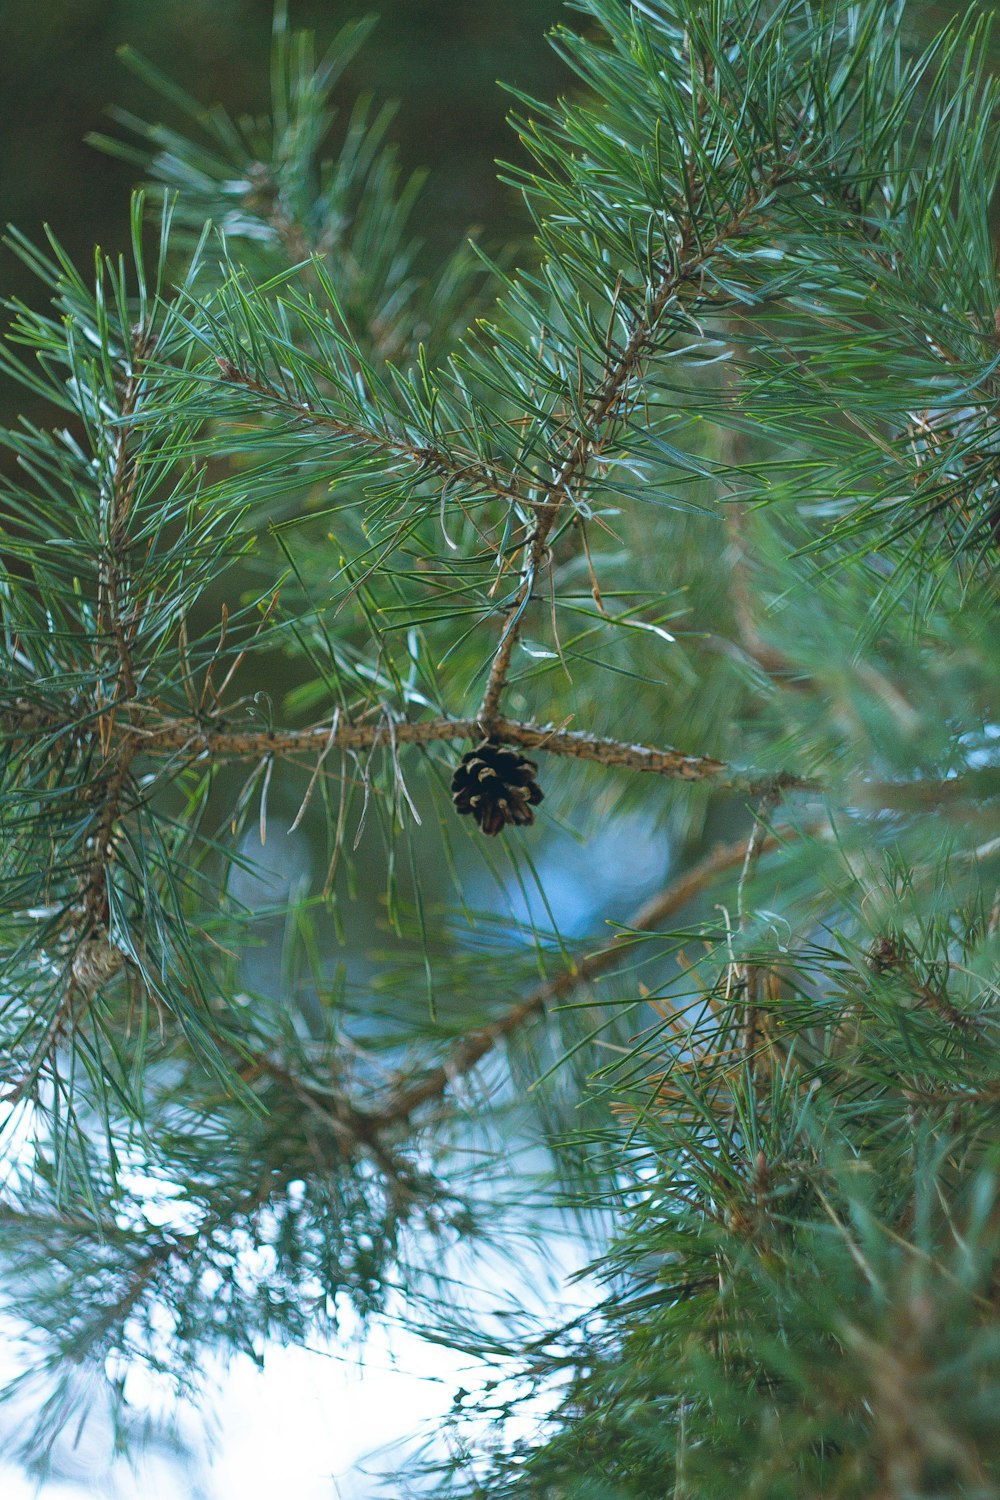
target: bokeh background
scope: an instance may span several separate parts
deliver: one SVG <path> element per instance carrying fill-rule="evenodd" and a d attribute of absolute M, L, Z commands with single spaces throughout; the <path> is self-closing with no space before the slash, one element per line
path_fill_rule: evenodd
<path fill-rule="evenodd" d="M 221 102 L 231 113 L 266 113 L 272 0 L 0 0 L 0 219 L 35 237 L 46 221 L 78 262 L 86 265 L 95 243 L 112 252 L 124 244 L 133 168 L 95 152 L 83 139 L 90 130 L 111 130 L 104 111 L 112 102 L 147 118 L 161 116 L 161 107 L 116 56 L 122 45 L 136 49 L 204 103 Z M 538 97 L 552 97 L 566 74 L 542 35 L 566 11 L 560 0 L 347 0 L 290 0 L 291 24 L 314 29 L 325 42 L 349 19 L 375 12 L 381 18 L 372 38 L 349 72 L 343 92 L 345 105 L 362 92 L 400 101 L 395 133 L 404 165 L 432 168 L 432 178 L 415 222 L 432 255 L 478 225 L 489 239 L 505 240 L 522 221 L 516 196 L 497 182 L 494 160 L 518 151 L 505 119 L 511 101 L 498 85 L 500 79 Z M 0 259 L 0 287 L 5 295 L 34 299 L 32 279 L 6 251 Z M 7 385 L 0 400 L 7 413 L 14 395 Z"/>
<path fill-rule="evenodd" d="M 161 113 L 147 88 L 118 60 L 117 49 L 129 45 L 179 81 L 199 100 L 250 114 L 266 112 L 272 0 L 0 0 L 0 224 L 13 223 L 34 237 L 47 221 L 73 256 L 85 264 L 95 244 L 114 251 L 126 241 L 128 196 L 135 174 L 127 164 L 105 157 L 84 142 L 88 131 L 110 129 L 104 111 L 112 102 L 145 117 Z M 328 40 L 345 21 L 371 13 L 381 18 L 373 36 L 346 76 L 344 102 L 366 92 L 400 101 L 395 136 L 404 165 L 433 169 L 416 221 L 431 257 L 474 225 L 504 244 L 525 223 L 515 194 L 497 182 L 494 162 L 520 150 L 504 118 L 511 101 L 498 84 L 499 79 L 539 98 L 551 98 L 570 81 L 543 34 L 558 21 L 581 24 L 565 0 L 371 0 L 290 0 L 290 20 Z M 32 299 L 36 293 L 29 276 L 11 254 L 0 251 L 0 294 Z M 947 0 L 917 1 L 912 7 L 914 31 L 929 31 L 961 6 Z M 0 407 L 9 412 L 12 393 L 8 385 L 0 395 Z"/>

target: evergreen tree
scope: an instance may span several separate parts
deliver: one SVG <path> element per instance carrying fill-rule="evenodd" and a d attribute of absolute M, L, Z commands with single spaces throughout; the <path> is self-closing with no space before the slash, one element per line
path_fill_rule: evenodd
<path fill-rule="evenodd" d="M 0 1215 L 1 1280 L 39 1417 L 24 1454 L 37 1465 L 101 1383 L 130 1441 L 129 1382 L 139 1368 L 179 1396 L 196 1390 L 204 1360 L 336 1332 L 338 1313 L 393 1314 L 490 1362 L 492 1377 L 457 1399 L 449 1439 L 388 1491 L 577 1500 L 1000 1496 L 1000 1067 L 998 1063 L 1000 299 L 989 209 L 1000 158 L 987 24 L 965 16 L 920 50 L 903 6 L 775 0 L 584 0 L 554 40 L 575 80 L 556 107 L 518 98 L 515 123 L 532 164 L 503 169 L 528 202 L 537 236 L 519 271 L 466 247 L 428 277 L 406 227 L 419 183 L 400 180 L 383 113 L 358 105 L 331 155 L 332 91 L 365 28 L 347 28 L 321 58 L 277 16 L 271 120 L 231 120 L 145 70 L 187 129 L 123 119 L 149 185 L 133 202 L 131 264 L 98 257 L 93 276 L 14 232 L 10 244 L 51 290 L 51 312 L 14 307 L 3 367 L 54 412 L 3 435 L 17 466 L 2 495 L 2 1056 L 8 1149 Z M 596 1295 L 584 1313 L 487 1312 L 461 1281 L 476 1252 L 531 1256 L 567 1230 L 588 1237 Z M 579 839 L 578 880 L 598 886 L 614 827 L 663 847 L 668 880 L 637 912 L 567 937 L 547 882 Z M 274 852 L 289 825 L 327 843 L 323 863 L 283 882 Z M 381 876 L 385 930 L 359 944 L 353 897 Z"/>

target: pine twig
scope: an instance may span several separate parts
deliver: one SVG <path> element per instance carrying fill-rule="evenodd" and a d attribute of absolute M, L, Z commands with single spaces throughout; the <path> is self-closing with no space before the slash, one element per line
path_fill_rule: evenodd
<path fill-rule="evenodd" d="M 745 897 L 747 884 L 756 868 L 767 839 L 767 818 L 780 800 L 780 793 L 772 789 L 764 793 L 755 812 L 754 826 L 746 846 L 745 855 L 737 888 L 737 913 L 741 934 L 746 935 L 749 925 Z M 739 966 L 744 1012 L 742 1045 L 744 1061 L 751 1070 L 755 1071 L 756 1052 L 761 1020 L 760 1000 L 763 992 L 766 969 L 755 963 L 746 961 Z"/>
<path fill-rule="evenodd" d="M 215 359 L 223 380 L 255 394 L 263 405 L 285 412 L 296 421 L 328 431 L 339 439 L 353 443 L 387 459 L 413 463 L 418 474 L 425 474 L 443 480 L 446 486 L 459 481 L 473 485 L 476 489 L 508 504 L 533 505 L 545 502 L 533 502 L 522 495 L 516 477 L 498 479 L 494 470 L 470 453 L 451 454 L 436 444 L 417 444 L 384 430 L 348 421 L 311 405 L 254 376 L 223 355 Z"/>
<path fill-rule="evenodd" d="M 623 925 L 625 929 L 603 948 L 580 959 L 574 966 L 532 990 L 493 1022 L 468 1034 L 454 1046 L 445 1061 L 417 1082 L 402 1087 L 381 1109 L 368 1116 L 370 1127 L 379 1131 L 404 1124 L 423 1105 L 442 1096 L 453 1080 L 468 1073 L 500 1043 L 527 1023 L 543 1015 L 551 1003 L 564 1000 L 578 987 L 614 967 L 631 946 L 634 932 L 656 932 L 664 922 L 700 894 L 719 875 L 745 863 L 751 842 L 744 840 L 716 849 L 639 908 Z M 757 857 L 799 836 L 794 828 L 762 837 L 756 845 Z"/>
<path fill-rule="evenodd" d="M 670 746 L 653 747 L 499 717 L 491 727 L 495 738 L 524 748 L 687 781 L 712 781 L 717 785 L 756 794 L 773 786 L 786 790 L 819 791 L 819 783 L 791 772 L 765 773 L 738 770 L 712 757 L 691 754 Z M 143 755 L 182 752 L 193 760 L 205 755 L 226 759 L 322 751 L 331 745 L 330 726 L 320 726 L 299 730 L 236 730 L 207 728 L 188 721 L 173 721 L 144 729 L 138 737 Z M 342 749 L 372 749 L 382 742 L 419 744 L 481 738 L 486 727 L 480 719 L 441 718 L 414 722 L 393 721 L 391 736 L 384 715 L 378 722 L 361 724 L 343 720 L 337 727 L 331 744 Z"/>
<path fill-rule="evenodd" d="M 499 717 L 500 704 L 519 630 L 519 620 L 546 559 L 549 538 L 567 498 L 572 498 L 573 488 L 585 478 L 592 459 L 599 455 L 609 440 L 616 420 L 621 418 L 632 378 L 641 370 L 645 358 L 654 351 L 656 329 L 669 303 L 684 286 L 700 279 L 709 260 L 731 236 L 745 227 L 766 188 L 771 191 L 780 182 L 786 163 L 780 163 L 761 188 L 751 187 L 742 205 L 722 228 L 703 241 L 692 221 L 685 223 L 677 260 L 661 279 L 643 316 L 637 320 L 627 342 L 586 407 L 564 450 L 552 459 L 553 478 L 544 486 L 535 526 L 526 544 L 527 554 L 520 586 L 510 606 L 505 626 L 493 660 L 478 716 L 490 733 Z"/>

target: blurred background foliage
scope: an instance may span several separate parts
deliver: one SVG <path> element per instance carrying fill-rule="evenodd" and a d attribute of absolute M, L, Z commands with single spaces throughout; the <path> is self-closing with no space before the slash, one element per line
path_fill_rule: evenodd
<path fill-rule="evenodd" d="M 85 142 L 88 132 L 107 129 L 106 110 L 111 103 L 147 117 L 151 96 L 147 85 L 122 65 L 117 49 L 128 47 L 143 55 L 200 101 L 218 101 L 234 115 L 266 113 L 272 10 L 271 0 L 172 0 L 163 6 L 127 0 L 5 0 L 0 8 L 0 224 L 13 223 L 33 238 L 47 222 L 76 263 L 88 265 L 95 245 L 117 253 L 128 241 L 128 194 L 138 175 L 130 164 L 101 155 Z M 404 172 L 428 167 L 431 177 L 416 207 L 414 229 L 427 244 L 427 270 L 470 229 L 482 229 L 487 245 L 500 239 L 508 247 L 526 221 L 516 193 L 497 180 L 496 158 L 519 158 L 520 147 L 506 122 L 509 99 L 500 82 L 544 100 L 567 86 L 565 67 L 543 38 L 548 27 L 571 18 L 560 0 L 313 0 L 294 0 L 290 20 L 328 39 L 346 21 L 372 12 L 379 23 L 341 87 L 343 125 L 351 102 L 362 93 L 400 103 L 392 133 Z M 36 302 L 38 283 L 17 258 L 0 250 L 0 274 L 4 295 Z M 915 29 L 928 36 L 963 6 L 939 0 L 910 8 Z M 0 373 L 0 419 L 6 419 L 23 399 Z"/>
<path fill-rule="evenodd" d="M 130 0 L 6 0 L 0 7 L 0 222 L 13 223 L 33 237 L 48 222 L 75 262 L 88 265 L 95 243 L 115 253 L 128 243 L 128 193 L 138 174 L 130 165 L 100 155 L 84 141 L 88 131 L 107 129 L 106 108 L 112 103 L 147 117 L 151 107 L 149 87 L 122 65 L 116 52 L 123 46 L 139 52 L 200 100 L 221 102 L 234 116 L 267 112 L 272 6 L 269 0 L 174 0 L 162 5 Z M 374 11 L 380 22 L 340 90 L 345 106 L 362 93 L 400 101 L 393 134 L 404 171 L 428 167 L 432 177 L 417 209 L 413 228 L 428 242 L 428 266 L 472 227 L 482 227 L 488 242 L 500 235 L 508 244 L 518 222 L 525 223 L 516 195 L 498 182 L 494 160 L 519 150 L 505 120 L 509 102 L 499 80 L 539 97 L 552 98 L 566 74 L 542 35 L 565 11 L 559 0 L 418 0 L 297 0 L 291 7 L 291 22 L 329 39 L 344 22 Z M 13 255 L 2 257 L 3 293 L 36 301 L 38 285 Z M 0 410 L 9 414 L 16 397 L 6 383 L 0 395 Z"/>

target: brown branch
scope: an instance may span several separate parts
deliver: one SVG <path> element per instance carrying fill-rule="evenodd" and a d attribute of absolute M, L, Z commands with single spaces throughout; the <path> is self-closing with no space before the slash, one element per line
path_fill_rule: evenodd
<path fill-rule="evenodd" d="M 978 1033 L 979 1028 L 975 1018 L 958 1009 L 948 995 L 945 983 L 934 984 L 921 978 L 916 969 L 909 944 L 900 936 L 885 933 L 874 941 L 868 955 L 868 963 L 872 973 L 878 976 L 895 975 L 909 992 L 947 1023 L 967 1033 Z"/>
<path fill-rule="evenodd" d="M 100 1336 L 107 1340 L 116 1326 L 122 1326 L 162 1270 L 171 1270 L 176 1261 L 187 1260 L 209 1245 L 220 1232 L 228 1232 L 241 1220 L 251 1224 L 257 1214 L 303 1175 L 302 1163 L 290 1163 L 262 1174 L 257 1185 L 241 1194 L 221 1212 L 213 1209 L 193 1232 L 172 1235 L 151 1245 L 135 1264 L 120 1295 L 108 1306 L 99 1310 L 96 1319 Z M 399 1197 L 408 1173 L 388 1147 L 378 1139 L 373 1117 L 310 1086 L 279 1064 L 264 1056 L 253 1056 L 237 1070 L 246 1083 L 261 1073 L 274 1079 L 308 1109 L 318 1114 L 333 1131 L 339 1148 L 346 1152 L 367 1150 Z M 4 1213 L 4 1205 L 0 1204 L 0 1218 Z"/>
<path fill-rule="evenodd" d="M 452 1081 L 470 1072 L 496 1046 L 527 1023 L 545 1013 L 550 1003 L 566 999 L 576 988 L 612 968 L 632 946 L 634 932 L 652 932 L 704 890 L 717 875 L 742 865 L 748 853 L 748 840 L 718 848 L 644 904 L 624 923 L 624 930 L 605 947 L 580 959 L 574 966 L 536 988 L 492 1022 L 468 1034 L 452 1048 L 445 1061 L 420 1080 L 404 1086 L 379 1110 L 368 1117 L 370 1127 L 376 1131 L 405 1124 L 419 1107 L 443 1095 Z M 799 835 L 792 828 L 759 840 L 759 853 L 776 848 Z"/>
<path fill-rule="evenodd" d="M 138 325 L 132 329 L 130 359 L 120 390 L 119 424 L 115 427 L 112 440 L 113 466 L 108 486 L 105 525 L 105 543 L 102 549 L 98 585 L 97 627 L 99 636 L 109 635 L 113 641 L 118 660 L 116 697 L 130 702 L 136 698 L 136 677 L 131 658 L 131 635 L 135 621 L 135 607 L 130 618 L 123 616 L 121 594 L 127 580 L 127 556 L 128 528 L 137 490 L 139 468 L 137 456 L 131 450 L 133 423 L 141 391 L 141 366 L 153 347 L 149 331 Z"/>
<path fill-rule="evenodd" d="M 432 743 L 481 738 L 487 729 L 482 719 L 437 718 L 413 722 L 394 720 L 389 730 L 385 709 L 378 720 L 364 723 L 341 720 L 332 734 L 329 724 L 294 730 L 226 729 L 193 720 L 157 719 L 151 707 L 118 731 L 133 755 L 181 754 L 192 762 L 207 755 L 227 759 L 317 753 L 327 748 L 370 749 L 384 743 L 428 745 Z M 496 739 L 527 749 L 690 782 L 703 781 L 750 796 L 798 791 L 829 797 L 836 789 L 818 779 L 789 771 L 767 772 L 752 768 L 739 768 L 709 756 L 688 753 L 671 746 L 651 746 L 500 717 L 491 727 Z M 837 794 L 842 804 L 870 810 L 891 809 L 910 814 L 959 806 L 966 799 L 985 800 L 1000 796 L 1000 772 L 990 766 L 943 779 L 925 777 L 895 782 L 854 780 Z M 20 699 L 0 708 L 0 729 L 12 739 L 58 735 L 60 716 Z"/>
<path fill-rule="evenodd" d="M 65 1030 L 77 1028 L 96 994 L 124 965 L 124 956 L 110 942 L 108 932 L 109 912 L 107 872 L 113 849 L 115 824 L 120 817 L 132 763 L 142 746 L 135 732 L 140 722 L 136 674 L 130 650 L 139 615 L 137 602 L 123 613 L 123 594 L 127 591 L 129 526 L 138 487 L 139 459 L 130 446 L 142 383 L 141 366 L 153 347 L 148 329 L 138 326 L 132 329 L 131 358 L 120 386 L 119 420 L 111 439 L 111 471 L 100 499 L 105 529 L 99 564 L 96 622 L 98 673 L 108 640 L 113 647 L 114 696 L 106 708 L 100 700 L 93 728 L 106 759 L 101 778 L 103 803 L 91 838 L 89 856 L 75 903 L 67 909 L 66 924 L 76 941 L 64 973 L 65 989 L 23 1074 L 3 1097 L 5 1103 L 16 1104 L 30 1092 Z M 38 712 L 29 704 L 26 720 L 43 733 L 53 732 L 38 723 Z M 119 708 L 128 726 L 113 743 Z"/>
<path fill-rule="evenodd" d="M 64 729 L 66 718 L 65 709 L 39 703 L 21 695 L 9 699 L 5 702 L 0 701 L 0 731 L 10 740 L 15 742 L 45 736 Z"/>
<path fill-rule="evenodd" d="M 251 1219 L 296 1177 L 295 1171 L 267 1174 L 258 1187 L 248 1191 L 223 1215 L 214 1210 L 206 1214 L 201 1225 L 194 1232 L 172 1235 L 153 1244 L 134 1263 L 119 1295 L 113 1302 L 97 1309 L 91 1325 L 92 1345 L 96 1351 L 105 1348 L 117 1328 L 123 1327 L 139 1302 L 161 1272 L 169 1270 L 172 1278 L 174 1263 L 192 1256 L 222 1229 L 228 1229 L 241 1218 Z"/>
<path fill-rule="evenodd" d="M 744 1061 L 752 1073 L 756 1073 L 757 1045 L 761 1030 L 761 1001 L 769 971 L 757 963 L 745 961 L 738 966 L 738 977 L 741 982 L 744 1011 L 742 1031 L 742 1045 Z M 745 904 L 746 887 L 758 863 L 766 842 L 766 820 L 780 800 L 780 793 L 772 789 L 763 794 L 754 815 L 754 826 L 745 849 L 745 856 L 737 888 L 737 912 L 741 934 L 745 935 L 750 927 Z"/>
<path fill-rule="evenodd" d="M 501 639 L 495 653 L 478 716 L 490 731 L 499 717 L 499 708 L 519 630 L 519 619 L 546 559 L 549 536 L 574 486 L 584 479 L 592 459 L 599 455 L 610 440 L 615 421 L 621 418 L 629 385 L 654 347 L 657 327 L 667 307 L 683 286 L 700 279 L 708 262 L 730 236 L 742 229 L 760 200 L 762 189 L 751 188 L 741 208 L 720 231 L 707 241 L 701 241 L 692 222 L 685 226 L 676 264 L 666 272 L 618 356 L 587 405 L 562 454 L 553 460 L 554 477 L 543 486 L 534 530 L 528 540 L 521 584 L 511 603 Z M 766 186 L 772 190 L 780 181 L 784 167 L 776 168 Z M 694 243 L 698 248 L 684 257 Z"/>
<path fill-rule="evenodd" d="M 115 697 L 108 716 L 106 733 L 103 713 L 96 721 L 104 750 L 111 752 L 111 739 L 117 708 L 121 707 L 131 728 L 138 724 L 137 681 L 131 655 L 131 642 L 138 616 L 138 603 L 134 604 L 129 616 L 122 615 L 122 592 L 127 582 L 128 530 L 138 482 L 139 457 L 129 451 L 141 386 L 139 368 L 152 347 L 148 330 L 138 327 L 132 330 L 131 362 L 122 389 L 120 407 L 121 424 L 114 432 L 114 464 L 108 498 L 105 545 L 100 566 L 97 623 L 99 636 L 110 635 L 117 659 Z M 127 732 L 118 743 L 114 767 L 106 781 L 104 805 L 94 837 L 91 870 L 81 893 L 84 943 L 104 932 L 108 918 L 106 870 L 130 766 L 140 748 L 140 742 Z M 87 987 L 76 981 L 88 1001 L 99 985 L 92 983 Z M 97 971 L 86 970 L 92 979 Z"/>
<path fill-rule="evenodd" d="M 248 1086 L 261 1076 L 271 1079 L 293 1096 L 307 1109 L 321 1119 L 332 1132 L 340 1149 L 347 1155 L 352 1155 L 363 1149 L 369 1152 L 388 1178 L 398 1179 L 401 1174 L 400 1165 L 379 1139 L 372 1116 L 351 1104 L 347 1098 L 304 1079 L 265 1053 L 252 1052 L 237 1068 L 237 1073 Z"/>
<path fill-rule="evenodd" d="M 67 906 L 61 928 L 69 951 L 62 969 L 63 992 L 21 1076 L 0 1099 L 7 1104 L 16 1104 L 29 1093 L 66 1028 L 74 1029 L 89 1007 L 94 995 L 125 966 L 125 955 L 110 942 L 107 925 L 109 916 L 106 870 L 112 855 L 115 825 L 121 815 L 130 767 L 142 745 L 132 732 L 126 730 L 114 746 L 98 780 L 102 804 L 89 845 L 87 865 L 82 875 L 75 901 Z M 29 705 L 29 729 L 26 734 L 52 735 L 55 726 L 51 721 L 43 727 L 35 721 L 34 705 Z M 100 714 L 89 732 L 103 738 Z"/>
<path fill-rule="evenodd" d="M 480 738 L 486 728 L 480 719 L 443 719 L 392 723 L 391 734 L 384 716 L 377 722 L 361 724 L 343 720 L 332 733 L 328 725 L 288 731 L 210 729 L 183 720 L 147 728 L 136 734 L 136 743 L 144 755 L 179 750 L 194 759 L 205 754 L 229 759 L 322 751 L 335 747 L 343 749 L 371 749 L 380 743 L 417 744 Z M 789 772 L 765 773 L 738 770 L 715 758 L 690 754 L 672 747 L 653 747 L 501 718 L 493 722 L 492 731 L 495 738 L 524 748 L 687 781 L 712 781 L 717 785 L 754 794 L 770 789 L 820 791 L 818 782 Z"/>

